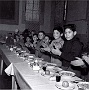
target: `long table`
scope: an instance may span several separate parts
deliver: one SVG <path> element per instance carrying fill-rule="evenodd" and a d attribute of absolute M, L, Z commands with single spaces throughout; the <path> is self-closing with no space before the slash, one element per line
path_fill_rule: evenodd
<path fill-rule="evenodd" d="M 17 57 L 17 55 L 12 52 L 8 49 L 9 48 L 5 46 L 7 45 L 4 45 L 0 44 L 0 53 L 2 57 L 1 62 L 1 63 L 0 67 L 1 65 L 0 70 L 0 75 L 2 75 L 3 67 L 3 63 L 4 61 L 7 66 L 8 67 L 12 62 L 12 64 L 17 63 L 24 62 L 23 59 Z M 12 89 L 16 88 L 15 87 L 15 83 L 14 85 L 15 82 L 15 79 L 13 75 L 12 76 Z"/>
<path fill-rule="evenodd" d="M 26 89 L 37 90 L 59 90 L 54 86 L 56 85 L 52 82 L 49 82 L 51 81 L 47 78 L 42 76 L 36 72 L 34 72 L 27 62 L 26 62 L 22 59 L 17 57 L 17 55 L 10 51 L 6 46 L 0 45 L 1 51 L 0 49 L 0 53 L 2 56 L 2 61 L 4 61 L 8 68 L 11 64 L 13 65 L 14 73 L 15 74 L 11 74 L 12 76 L 12 90 L 17 88 L 16 83 L 17 81 L 21 89 L 25 89 L 26 90 Z M 0 65 L 2 66 L 4 65 Z M 0 67 L 2 68 L 4 67 Z"/>
<path fill-rule="evenodd" d="M 55 85 L 56 81 L 50 81 L 48 77 L 43 76 L 39 73 L 32 70 L 32 69 L 28 63 L 22 59 L 18 57 L 17 56 L 17 55 L 12 52 L 5 46 L 0 45 L 1 50 L 0 51 L 2 56 L 2 60 L 6 63 L 7 67 L 8 68 L 12 68 L 9 70 L 12 70 L 10 71 L 14 73 L 10 73 L 12 76 L 12 90 L 17 89 L 17 86 L 16 81 L 20 87 L 20 89 L 22 89 L 27 90 L 25 89 L 34 90 L 59 90 Z"/>
<path fill-rule="evenodd" d="M 0 45 L 0 50 L 1 48 L 0 53 L 2 56 L 2 61 L 3 59 L 7 66 L 8 66 L 12 63 L 18 63 L 23 62 L 23 59 L 19 58 L 18 57 L 15 53 L 10 51 L 11 50 L 7 49 L 9 48 L 4 45 Z"/>
<path fill-rule="evenodd" d="M 37 90 L 57 90 L 59 89 L 55 87 L 55 81 L 51 81 L 50 82 L 49 77 L 45 77 L 40 74 L 40 73 L 33 71 L 31 67 L 25 62 L 21 62 L 23 63 L 18 63 L 14 64 L 15 71 L 15 75 L 17 79 L 17 81 L 21 89 L 25 89 L 26 90 L 26 89 Z M 23 68 L 25 69 L 22 69 Z"/>

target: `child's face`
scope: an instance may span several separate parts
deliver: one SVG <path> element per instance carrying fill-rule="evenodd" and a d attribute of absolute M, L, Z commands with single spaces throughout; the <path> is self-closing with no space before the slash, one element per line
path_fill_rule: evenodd
<path fill-rule="evenodd" d="M 33 32 L 32 30 L 31 35 L 35 34 L 34 30 Z"/>
<path fill-rule="evenodd" d="M 77 34 L 75 33 L 76 31 L 73 32 L 70 28 L 66 28 L 65 31 L 65 38 L 68 40 L 70 40 Z"/>
<path fill-rule="evenodd" d="M 24 36 L 20 35 L 20 39 L 23 39 L 23 37 Z"/>
<path fill-rule="evenodd" d="M 44 37 L 44 34 L 40 32 L 38 35 L 38 37 L 41 41 Z"/>
<path fill-rule="evenodd" d="M 17 28 L 15 31 L 15 34 L 19 33 L 19 30 Z"/>
<path fill-rule="evenodd" d="M 46 43 L 48 43 L 50 41 L 48 36 L 45 36 L 44 41 Z"/>
<path fill-rule="evenodd" d="M 19 40 L 19 36 L 16 36 L 16 40 L 18 41 Z"/>
<path fill-rule="evenodd" d="M 54 30 L 53 35 L 53 36 L 55 39 L 59 39 L 61 36 L 60 32 L 58 30 Z"/>
<path fill-rule="evenodd" d="M 28 37 L 27 36 L 26 41 L 30 42 L 28 41 L 30 41 L 32 40 Z"/>
<path fill-rule="evenodd" d="M 34 41 L 37 41 L 38 38 L 37 35 L 34 35 L 33 38 Z"/>

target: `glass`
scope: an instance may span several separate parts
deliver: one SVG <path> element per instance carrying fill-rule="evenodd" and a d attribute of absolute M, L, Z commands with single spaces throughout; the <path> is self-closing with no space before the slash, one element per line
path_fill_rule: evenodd
<path fill-rule="evenodd" d="M 86 74 L 87 76 L 89 71 L 87 67 L 83 67 L 83 69 L 81 66 L 81 75 L 85 76 Z"/>
<path fill-rule="evenodd" d="M 46 66 L 43 66 L 43 68 L 42 68 L 45 72 L 46 70 Z"/>
<path fill-rule="evenodd" d="M 56 78 L 56 82 L 60 82 L 61 76 L 57 75 Z"/>

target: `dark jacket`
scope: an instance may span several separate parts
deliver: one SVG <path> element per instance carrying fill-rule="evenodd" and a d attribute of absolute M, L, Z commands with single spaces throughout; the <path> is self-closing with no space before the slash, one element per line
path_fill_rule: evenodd
<path fill-rule="evenodd" d="M 61 56 L 60 56 L 62 60 L 63 66 L 67 66 L 66 67 L 70 66 L 70 62 L 76 59 L 74 58 L 77 57 L 81 57 L 81 56 L 83 45 L 80 41 L 78 37 L 77 39 L 76 35 L 74 38 L 70 40 L 66 40 L 64 43 L 62 50 L 62 52 Z"/>

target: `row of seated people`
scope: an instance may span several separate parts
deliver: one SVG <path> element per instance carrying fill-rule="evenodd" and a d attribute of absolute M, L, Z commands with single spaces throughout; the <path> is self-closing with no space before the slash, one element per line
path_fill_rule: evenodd
<path fill-rule="evenodd" d="M 53 30 L 53 39 L 54 37 L 53 41 L 48 35 L 44 35 L 46 34 L 42 31 L 38 31 L 40 32 L 37 34 L 33 33 L 35 34 L 30 35 L 27 31 L 26 35 L 25 32 L 21 34 L 18 34 L 18 32 L 14 34 L 14 38 L 12 35 L 9 35 L 6 41 L 7 41 L 8 45 L 10 45 L 9 42 L 10 44 L 10 40 L 12 37 L 13 44 L 19 47 L 20 47 L 30 53 L 34 54 L 38 57 L 42 58 L 46 61 L 51 62 L 56 64 L 60 67 L 66 70 L 69 70 L 75 72 L 78 77 L 81 77 L 81 73 L 83 76 L 88 75 L 88 64 L 86 64 L 86 62 L 81 59 L 78 58 L 81 58 L 82 53 L 83 45 L 77 37 L 76 34 L 77 36 L 76 26 L 73 24 L 69 24 L 64 26 L 64 29 L 62 29 L 62 27 L 58 26 L 60 27 L 55 27 Z M 82 64 L 82 65 L 80 64 L 81 62 Z M 63 37 L 64 35 L 64 39 Z M 78 65 L 79 64 L 81 65 Z"/>

